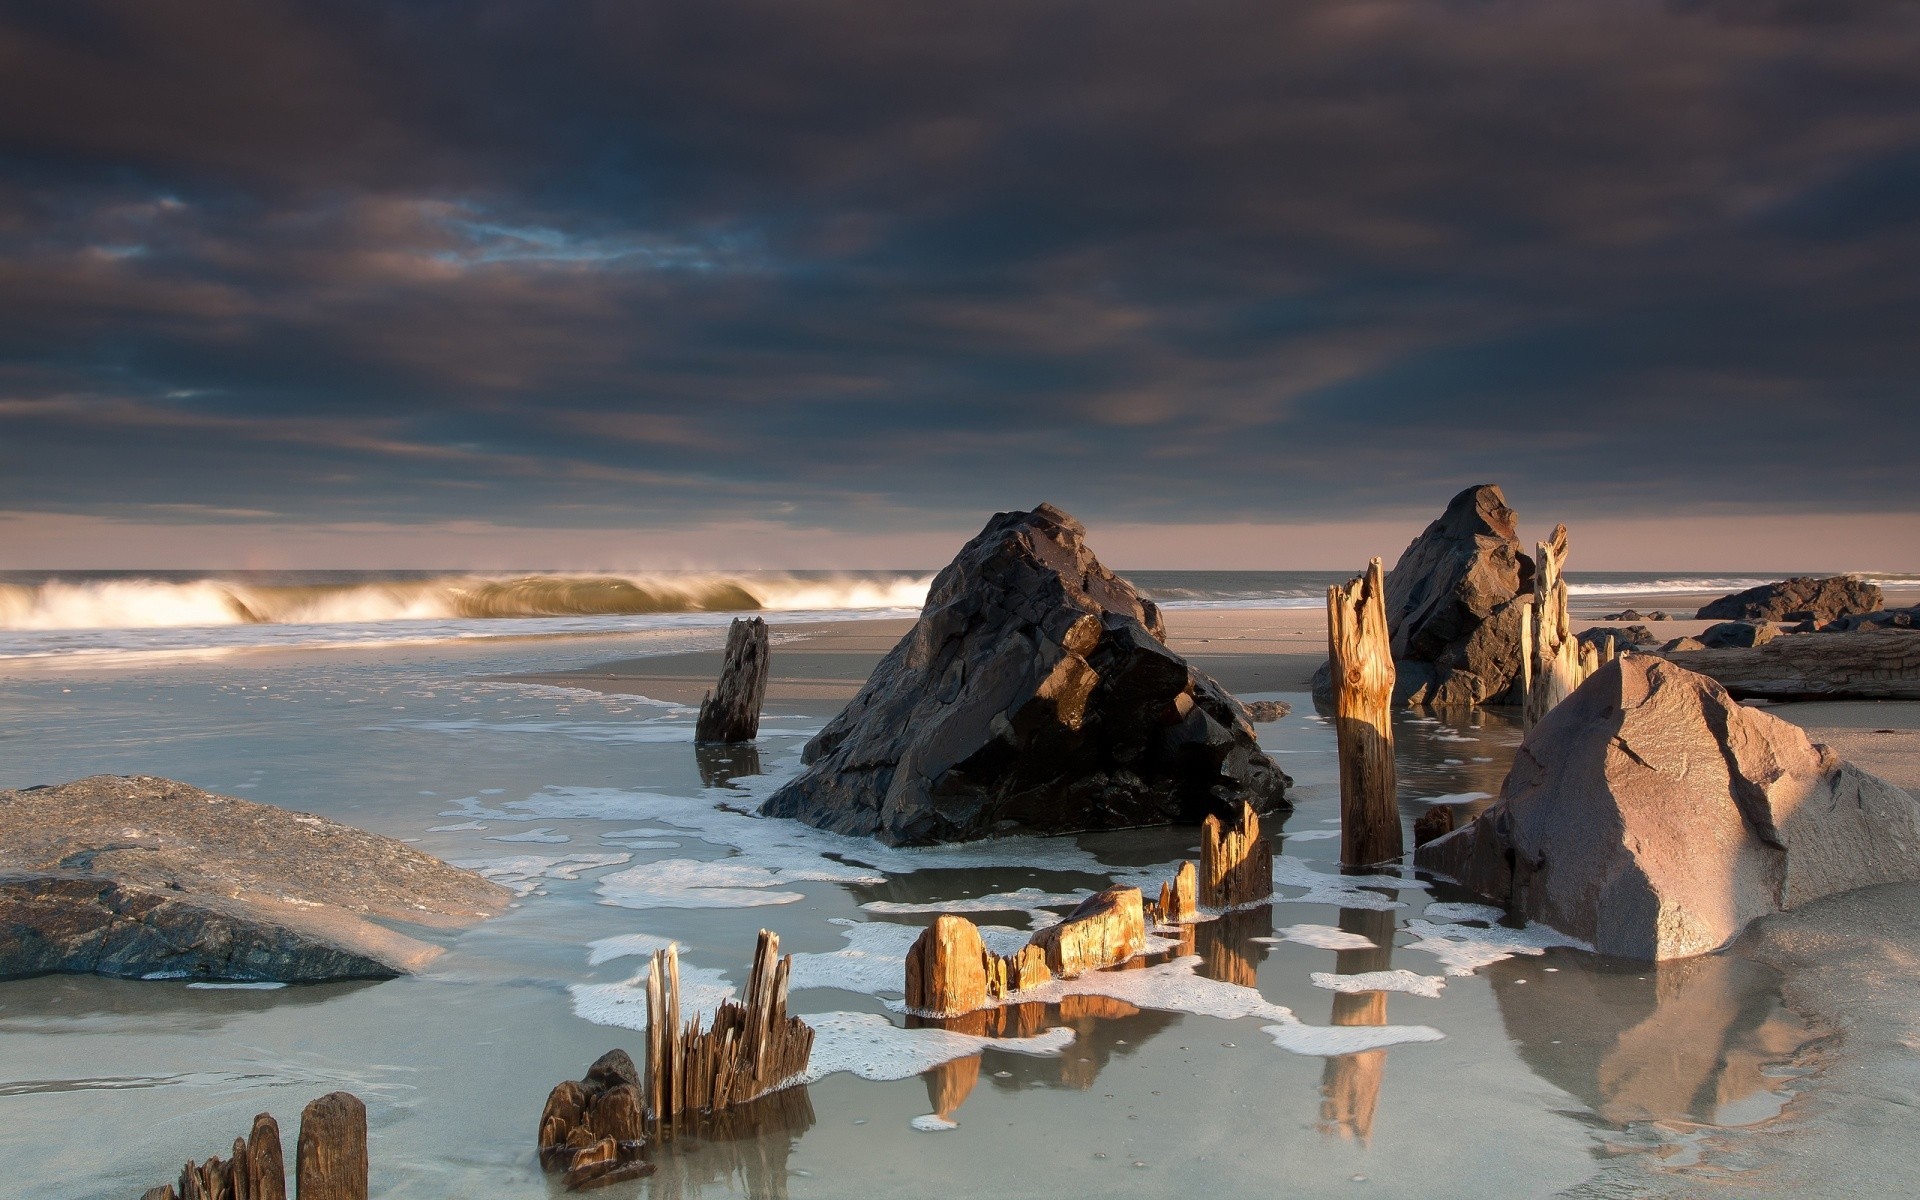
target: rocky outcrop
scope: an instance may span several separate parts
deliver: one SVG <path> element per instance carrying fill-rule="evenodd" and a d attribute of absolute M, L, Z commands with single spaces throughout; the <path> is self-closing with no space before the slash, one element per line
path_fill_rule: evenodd
<path fill-rule="evenodd" d="M 438 947 L 377 922 L 436 928 L 460 927 L 503 910 L 511 897 L 505 889 L 395 841 L 318 817 L 219 795 L 161 778 L 97 776 L 57 786 L 0 792 L 0 978 L 62 971 L 127 977 L 292 982 L 391 976 L 416 969 L 441 953 Z"/>
<path fill-rule="evenodd" d="M 1703 954 L 1727 943 L 1752 919 L 1834 893 L 1877 883 L 1920 879 L 1920 799 L 1837 759 L 1791 724 L 1739 704 L 1712 680 L 1652 656 L 1631 655 L 1603 668 L 1545 717 L 1526 738 L 1496 802 L 1471 823 L 1418 849 L 1415 863 L 1453 878 L 1516 913 L 1591 942 L 1598 951 L 1649 961 Z"/>
<path fill-rule="evenodd" d="M 1847 576 L 1821 578 L 1799 577 L 1763 585 L 1715 600 L 1697 611 L 1696 618 L 1702 620 L 1767 621 L 1792 621 L 1811 620 L 1824 623 L 1849 614 L 1874 612 L 1883 608 L 1883 595 L 1877 585 Z"/>
<path fill-rule="evenodd" d="M 1440 517 L 1428 526 L 1405 550 L 1385 579 L 1385 601 L 1396 673 L 1395 702 L 1449 707 L 1507 702 L 1522 671 L 1521 625 L 1532 588 L 1533 560 L 1521 550 L 1514 514 L 1497 485 L 1479 485 L 1456 494 Z M 1313 680 L 1315 698 L 1330 704 L 1333 690 L 1324 665 Z"/>
<path fill-rule="evenodd" d="M 1047 833 L 1200 821 L 1208 814 L 1234 814 L 1244 799 L 1261 812 L 1290 809 L 1284 793 L 1289 781 L 1259 748 L 1251 728 L 1233 698 L 1166 647 L 1160 613 L 1126 581 L 1107 570 L 1084 544 L 1084 529 L 1066 513 L 1045 504 L 1032 512 L 998 513 L 935 579 L 919 622 L 882 661 L 854 699 L 803 751 L 804 772 L 769 798 L 761 812 L 900 846 L 959 841 L 1020 829 Z"/>
<path fill-rule="evenodd" d="M 1659 644 L 1659 638 L 1643 625 L 1634 625 L 1629 627 L 1604 626 L 1593 627 L 1578 633 L 1578 639 L 1599 648 L 1604 639 L 1612 638 L 1616 654 L 1632 648 Z"/>
<path fill-rule="evenodd" d="M 1800 700 L 1825 699 L 1920 700 L 1920 634 L 1903 628 L 1843 633 L 1790 634 L 1750 648 L 1702 648 L 1690 638 L 1662 647 L 1661 655 L 1684 654 L 1684 666 L 1716 680 L 1738 699 Z"/>
<path fill-rule="evenodd" d="M 1700 634 L 1697 639 L 1703 648 L 1712 649 L 1735 648 L 1747 648 L 1762 645 L 1773 640 L 1777 635 L 1774 625 L 1765 621 L 1724 621 L 1709 627 Z"/>
<path fill-rule="evenodd" d="M 1920 626 L 1920 605 L 1905 608 L 1881 610 L 1877 612 L 1849 614 L 1817 626 L 1819 632 L 1848 632 L 1879 629 L 1913 629 Z"/>

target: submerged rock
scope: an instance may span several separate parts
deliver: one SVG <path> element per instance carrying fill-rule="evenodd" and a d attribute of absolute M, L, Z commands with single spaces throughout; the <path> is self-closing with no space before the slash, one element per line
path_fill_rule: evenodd
<path fill-rule="evenodd" d="M 1718 599 L 1699 609 L 1695 618 L 1703 620 L 1766 621 L 1796 621 L 1810 619 L 1823 623 L 1850 614 L 1875 612 L 1883 608 L 1883 594 L 1877 585 L 1847 576 L 1821 578 L 1799 577 L 1762 585 Z"/>
<path fill-rule="evenodd" d="M 502 911 L 511 897 L 506 889 L 384 837 L 314 816 L 218 795 L 162 778 L 96 776 L 61 785 L 0 792 L 0 978 L 66 971 L 132 977 L 291 982 L 392 976 L 416 969 L 442 952 L 438 947 L 380 924 L 376 920 L 436 928 L 459 927 Z"/>
<path fill-rule="evenodd" d="M 1521 627 L 1532 587 L 1533 562 L 1520 548 L 1515 517 L 1498 485 L 1481 485 L 1464 490 L 1450 501 L 1444 513 L 1414 539 L 1385 578 L 1385 602 L 1396 674 L 1395 701 L 1448 707 L 1507 702 L 1522 668 Z M 1324 664 L 1313 679 L 1314 695 L 1324 703 L 1331 703 L 1331 680 Z"/>
<path fill-rule="evenodd" d="M 1237 811 L 1243 799 L 1262 811 L 1287 810 L 1287 778 L 1261 750 L 1234 699 L 1166 647 L 1158 608 L 1102 565 L 1083 543 L 1084 529 L 1066 513 L 1044 504 L 1033 512 L 998 513 L 935 579 L 919 622 L 883 660 L 850 704 L 809 742 L 801 756 L 808 769 L 766 801 L 761 812 L 902 846 L 966 840 L 1017 829 L 1050 833 L 1185 822 Z"/>
<path fill-rule="evenodd" d="M 1498 800 L 1473 822 L 1416 850 L 1417 865 L 1443 874 L 1522 915 L 1592 943 L 1600 952 L 1648 960 L 1679 958 L 1714 950 L 1730 941 L 1753 918 L 1868 884 L 1920 879 L 1920 799 L 1837 758 L 1790 723 L 1737 703 L 1714 681 L 1653 656 L 1632 655 L 1604 667 L 1537 724 L 1520 749 Z"/>

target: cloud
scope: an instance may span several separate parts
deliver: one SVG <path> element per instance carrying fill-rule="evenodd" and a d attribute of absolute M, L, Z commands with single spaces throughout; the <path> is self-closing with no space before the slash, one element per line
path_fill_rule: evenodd
<path fill-rule="evenodd" d="M 1049 496 L 1092 521 L 1179 529 L 1404 518 L 1483 478 L 1501 479 L 1525 512 L 1624 518 L 1692 511 L 1871 513 L 1920 509 L 1913 382 L 1920 374 L 1920 28 L 1906 4 L 1396 0 L 1306 3 L 996 0 L 959 8 L 862 0 L 495 4 L 218 2 L 183 13 L 93 0 L 0 17 L 0 469 L 10 507 L 116 517 L 167 505 L 272 512 L 322 525 L 480 520 L 536 529 L 758 521 L 888 536 L 975 526 L 981 513 Z"/>

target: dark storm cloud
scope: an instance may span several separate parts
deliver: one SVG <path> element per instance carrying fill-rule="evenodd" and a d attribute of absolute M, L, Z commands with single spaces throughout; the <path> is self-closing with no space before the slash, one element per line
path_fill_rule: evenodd
<path fill-rule="evenodd" d="M 1047 3 L 281 4 L 8 6 L 0 32 L 0 507 L 135 514 L 186 504 L 327 520 L 473 517 L 573 525 L 725 514 L 900 527 L 1052 496 L 1100 517 L 1168 521 L 1311 518 L 1435 503 L 1456 485 L 1492 476 L 1571 513 L 1699 507 L 1899 510 L 1919 504 L 1920 223 L 1920 8 L 1889 3 Z"/>

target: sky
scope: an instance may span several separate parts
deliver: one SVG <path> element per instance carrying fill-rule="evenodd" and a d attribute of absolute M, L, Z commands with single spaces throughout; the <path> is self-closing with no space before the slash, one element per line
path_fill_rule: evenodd
<path fill-rule="evenodd" d="M 0 3 L 0 567 L 425 566 L 937 566 L 994 511 L 1052 501 L 1083 519 L 1097 551 L 1123 565 L 1321 569 L 1392 555 L 1463 486 L 1500 482 L 1532 537 L 1566 520 L 1578 568 L 1920 569 L 1920 6 L 1904 0 L 1336 0 L 976 0 L 757 0 L 98 3 Z"/>

